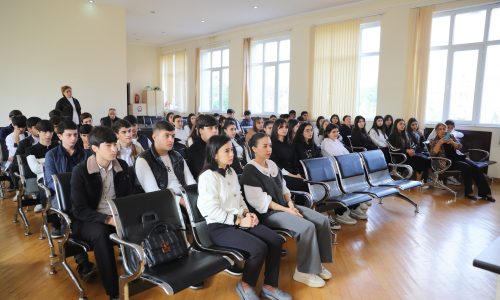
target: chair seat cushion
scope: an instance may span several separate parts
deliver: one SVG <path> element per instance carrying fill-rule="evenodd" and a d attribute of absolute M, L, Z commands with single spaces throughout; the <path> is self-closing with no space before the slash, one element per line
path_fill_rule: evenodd
<path fill-rule="evenodd" d="M 230 267 L 229 261 L 219 255 L 193 250 L 191 250 L 187 256 L 169 263 L 150 268 L 146 268 L 142 276 L 143 278 L 167 283 L 171 287 L 173 292 L 176 293 L 190 286 L 201 282 L 213 275 Z"/>
<path fill-rule="evenodd" d="M 338 196 L 332 197 L 327 201 L 337 201 L 341 202 L 347 206 L 355 205 L 361 203 L 368 201 L 372 199 L 372 197 L 366 194 L 343 194 Z"/>
<path fill-rule="evenodd" d="M 376 186 L 378 187 L 372 187 L 366 188 L 359 190 L 353 192 L 356 193 L 366 193 L 374 195 L 379 198 L 399 193 L 397 189 L 396 188 L 388 187 L 382 187 Z"/>
<path fill-rule="evenodd" d="M 422 184 L 420 181 L 408 180 L 393 180 L 392 182 L 388 182 L 386 183 L 380 184 L 380 186 L 391 187 L 396 187 L 402 190 L 406 190 L 409 189 L 416 187 L 422 186 Z"/>

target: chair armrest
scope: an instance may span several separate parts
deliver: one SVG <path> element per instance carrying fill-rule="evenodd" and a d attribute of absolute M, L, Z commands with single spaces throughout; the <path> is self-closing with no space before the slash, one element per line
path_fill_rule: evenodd
<path fill-rule="evenodd" d="M 38 187 L 42 189 L 45 193 L 46 197 L 46 204 L 43 210 L 43 213 L 46 215 L 51 207 L 51 200 L 50 202 L 51 197 L 51 193 L 49 189 L 43 184 L 42 183 L 38 183 Z"/>
<path fill-rule="evenodd" d="M 441 157 L 434 157 L 430 156 L 429 158 L 431 161 L 431 166 L 435 174 L 441 174 L 443 173 L 451 167 L 452 163 L 453 162 L 449 159 Z M 445 163 L 442 165 L 441 161 Z"/>
<path fill-rule="evenodd" d="M 72 232 L 71 227 L 72 222 L 70 216 L 58 209 L 51 207 L 47 211 L 53 213 L 60 217 L 63 221 L 63 224 L 61 224 L 62 228 L 66 229 L 65 230 L 63 238 L 61 242 L 61 245 L 65 245 L 70 237 Z M 50 202 L 49 198 L 47 201 Z M 64 227 L 62 226 L 65 225 Z"/>
<path fill-rule="evenodd" d="M 127 283 L 132 281 L 140 277 L 140 275 L 144 272 L 145 266 L 145 256 L 144 249 L 139 245 L 134 243 L 128 242 L 124 240 L 119 238 L 116 233 L 112 233 L 114 234 L 110 234 L 110 240 L 118 244 L 118 245 L 132 249 L 138 257 L 139 259 L 139 263 L 137 267 L 133 272 L 133 273 L 127 276 L 128 275 L 121 275 L 120 277 L 126 281 Z M 124 259 L 126 259 L 125 257 L 124 255 Z"/>
<path fill-rule="evenodd" d="M 311 181 L 309 180 L 304 180 L 304 182 L 310 184 L 315 185 L 319 185 L 325 189 L 325 194 L 323 198 L 315 202 L 322 202 L 329 198 L 330 192 L 330 187 L 326 184 L 322 182 Z"/>
<path fill-rule="evenodd" d="M 392 149 L 389 153 L 391 158 L 391 160 L 393 163 L 400 164 L 404 164 L 407 160 L 407 156 L 405 154 L 397 152 L 393 152 Z M 393 159 L 393 156 L 399 156 L 401 157 L 401 161 L 397 162 L 396 163 Z"/>
<path fill-rule="evenodd" d="M 471 152 L 481 153 L 479 154 L 483 156 L 478 160 L 476 161 L 487 161 L 489 159 L 490 153 L 488 151 L 480 149 L 476 149 L 474 148 L 472 149 L 467 149 L 469 150 L 465 153 L 469 159 L 470 153 Z"/>
<path fill-rule="evenodd" d="M 388 163 L 389 168 L 390 167 L 399 168 L 404 168 L 408 170 L 408 174 L 404 179 L 408 180 L 413 174 L 413 169 L 410 165 L 404 164 L 398 164 Z"/>
<path fill-rule="evenodd" d="M 362 147 L 353 146 L 351 147 L 354 152 L 359 152 L 355 150 L 360 150 L 360 152 L 364 152 L 368 150 L 366 149 L 368 148 Z"/>
<path fill-rule="evenodd" d="M 290 192 L 292 197 L 301 196 L 308 200 L 306 201 L 308 202 L 304 203 L 308 208 L 312 207 L 313 203 L 312 197 L 310 194 L 310 193 L 302 191 L 293 191 L 291 190 Z"/>

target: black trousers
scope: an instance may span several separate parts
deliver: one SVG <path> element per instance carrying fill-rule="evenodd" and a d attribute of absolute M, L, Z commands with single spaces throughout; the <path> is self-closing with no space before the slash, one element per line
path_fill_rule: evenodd
<path fill-rule="evenodd" d="M 461 171 L 464 183 L 465 191 L 465 195 L 469 195 L 473 193 L 473 189 L 472 186 L 474 180 L 478 189 L 478 196 L 483 197 L 487 195 L 491 195 L 491 190 L 485 177 L 484 174 L 480 168 L 470 160 L 458 160 L 452 162 L 452 168 Z"/>
<path fill-rule="evenodd" d="M 281 252 L 281 248 L 283 241 L 281 237 L 272 230 L 265 226 L 260 224 L 248 230 L 239 229 L 234 226 L 217 223 L 208 224 L 209 235 L 213 243 L 220 246 L 242 250 L 248 253 L 249 256 L 245 263 L 242 280 L 255 288 L 263 264 L 265 259 L 265 273 L 264 283 L 277 288 L 278 284 Z"/>
<path fill-rule="evenodd" d="M 113 247 L 113 242 L 110 240 L 109 235 L 116 232 L 114 227 L 106 224 L 85 222 L 75 222 L 74 232 L 75 238 L 79 238 L 91 244 L 93 248 L 98 269 L 100 273 L 101 280 L 106 292 L 110 296 L 119 296 L 119 291 L 118 276 Z"/>
<path fill-rule="evenodd" d="M 288 189 L 292 191 L 300 191 L 309 192 L 307 184 L 301 179 L 285 175 L 283 177 L 286 183 Z"/>

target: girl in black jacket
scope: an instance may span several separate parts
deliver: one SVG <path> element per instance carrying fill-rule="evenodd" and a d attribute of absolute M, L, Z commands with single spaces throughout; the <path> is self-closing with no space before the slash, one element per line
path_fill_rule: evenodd
<path fill-rule="evenodd" d="M 301 124 L 298 129 L 294 139 L 293 143 L 295 154 L 295 163 L 299 171 L 303 176 L 303 171 L 301 167 L 300 160 L 312 158 L 322 157 L 320 148 L 315 145 L 313 138 L 313 126 L 309 123 L 306 122 Z"/>
<path fill-rule="evenodd" d="M 365 127 L 366 123 L 365 118 L 359 115 L 355 117 L 354 126 L 353 130 L 352 128 L 351 139 L 351 143 L 353 147 L 363 147 L 367 149 L 368 150 L 374 150 L 379 148 L 374 144 L 366 131 Z"/>

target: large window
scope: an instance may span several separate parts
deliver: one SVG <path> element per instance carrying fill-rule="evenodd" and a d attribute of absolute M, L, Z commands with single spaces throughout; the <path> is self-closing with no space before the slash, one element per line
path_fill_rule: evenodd
<path fill-rule="evenodd" d="M 433 17 L 431 35 L 431 46 L 429 60 L 427 91 L 426 120 L 430 122 L 438 122 L 448 119 L 453 119 L 463 124 L 475 124 L 500 125 L 500 4 L 435 13 Z"/>
<path fill-rule="evenodd" d="M 164 98 L 164 108 L 167 110 L 179 112 L 186 112 L 187 100 L 186 94 L 187 89 L 186 74 L 186 50 L 170 53 L 162 55 L 161 73 L 162 79 L 162 87 Z"/>
<path fill-rule="evenodd" d="M 367 120 L 375 118 L 377 103 L 377 91 L 378 83 L 379 63 L 380 41 L 380 22 L 373 22 L 371 23 L 365 23 L 361 24 L 360 31 L 361 31 L 360 38 L 359 63 L 357 89 L 357 114 L 364 116 Z"/>
<path fill-rule="evenodd" d="M 226 112 L 228 108 L 229 88 L 229 48 L 215 48 L 217 49 L 201 50 L 200 55 L 200 112 Z"/>
<path fill-rule="evenodd" d="M 254 114 L 269 114 L 284 113 L 288 112 L 289 96 L 290 60 L 290 39 L 286 37 L 257 41 L 251 43 L 249 98 L 249 110 Z"/>

